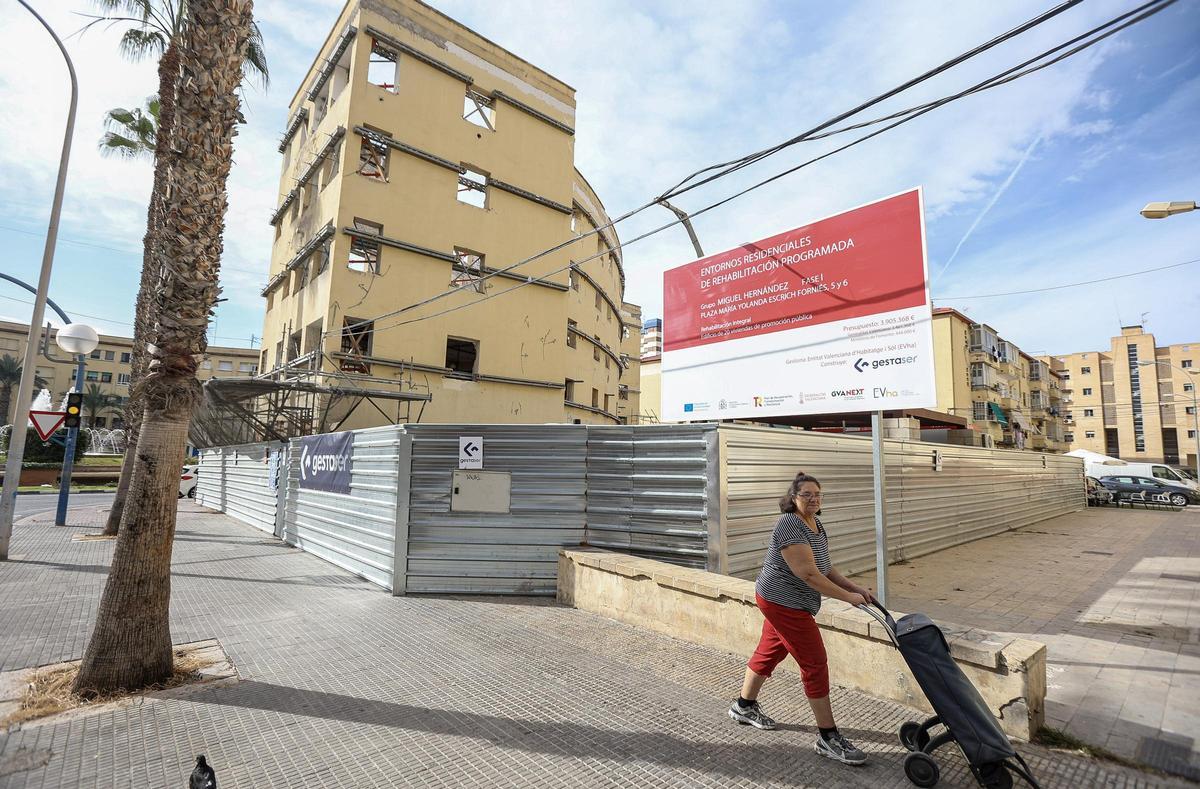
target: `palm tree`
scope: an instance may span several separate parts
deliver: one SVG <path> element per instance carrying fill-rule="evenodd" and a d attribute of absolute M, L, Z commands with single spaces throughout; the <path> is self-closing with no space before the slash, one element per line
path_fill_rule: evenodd
<path fill-rule="evenodd" d="M 135 322 L 130 373 L 130 393 L 123 415 L 127 438 L 126 450 L 116 494 L 103 533 L 110 536 L 118 533 L 130 482 L 141 421 L 142 405 L 138 385 L 146 370 L 146 334 L 155 323 L 154 298 L 161 285 L 161 273 L 165 267 L 162 246 L 157 241 L 167 180 L 167 155 L 174 125 L 176 86 L 180 72 L 180 43 L 188 32 L 194 18 L 194 8 L 191 0 L 93 0 L 101 12 L 90 24 L 132 24 L 121 37 L 120 52 L 134 61 L 157 55 L 159 80 L 157 121 L 154 138 L 155 171 L 144 241 L 143 265 L 135 307 Z M 242 78 L 253 72 L 265 87 L 269 80 L 261 34 L 252 21 L 241 73 Z"/>
<path fill-rule="evenodd" d="M 93 383 L 87 385 L 82 394 L 82 401 L 83 409 L 87 416 L 88 427 L 94 425 L 98 416 L 116 406 L 119 400 L 116 396 L 103 390 L 99 384 Z"/>
<path fill-rule="evenodd" d="M 9 423 L 12 391 L 20 382 L 23 370 L 22 361 L 5 353 L 0 359 L 0 422 Z M 39 376 L 35 376 L 33 388 L 35 392 L 48 386 L 47 382 Z M 14 417 L 13 421 L 17 421 Z"/>
<path fill-rule="evenodd" d="M 155 321 L 145 334 L 155 356 L 139 385 L 144 411 L 128 501 L 94 627 L 73 689 L 86 695 L 118 689 L 134 690 L 166 679 L 174 669 L 169 617 L 171 553 L 176 520 L 179 460 L 184 454 L 190 420 L 201 398 L 196 366 L 206 349 L 206 328 L 219 292 L 218 278 L 227 203 L 226 184 L 232 161 L 234 127 L 240 118 L 238 90 L 244 59 L 253 34 L 252 0 L 188 0 L 189 22 L 177 46 L 179 70 L 176 125 L 172 133 L 176 144 L 158 152 L 169 173 L 160 232 L 163 255 L 162 288 L 155 293 Z"/>
<path fill-rule="evenodd" d="M 110 109 L 105 116 L 104 123 L 106 131 L 99 144 L 100 153 L 104 156 L 118 156 L 125 159 L 153 159 L 155 150 L 160 106 L 158 95 L 152 95 L 146 100 L 145 109 L 137 108 L 130 109 L 122 108 Z"/>

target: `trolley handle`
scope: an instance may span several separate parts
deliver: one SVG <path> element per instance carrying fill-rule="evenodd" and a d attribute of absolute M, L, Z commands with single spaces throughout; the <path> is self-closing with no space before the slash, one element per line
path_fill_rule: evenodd
<path fill-rule="evenodd" d="M 872 604 L 882 612 L 882 615 L 867 605 L 857 605 L 856 607 L 866 612 L 881 624 L 882 624 L 894 646 L 898 649 L 899 643 L 896 634 L 896 621 L 887 609 L 876 600 L 872 600 Z"/>

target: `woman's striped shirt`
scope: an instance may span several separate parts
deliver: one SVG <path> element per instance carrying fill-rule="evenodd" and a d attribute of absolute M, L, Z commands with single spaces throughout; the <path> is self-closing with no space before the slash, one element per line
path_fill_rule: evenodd
<path fill-rule="evenodd" d="M 782 549 L 795 544 L 808 544 L 812 550 L 818 570 L 826 576 L 832 568 L 829 554 L 827 536 L 819 519 L 816 520 L 818 532 L 813 533 L 796 513 L 783 513 L 774 529 L 761 572 L 756 583 L 756 593 L 769 602 L 788 607 L 807 611 L 815 616 L 821 607 L 821 595 L 793 573 L 782 555 Z"/>

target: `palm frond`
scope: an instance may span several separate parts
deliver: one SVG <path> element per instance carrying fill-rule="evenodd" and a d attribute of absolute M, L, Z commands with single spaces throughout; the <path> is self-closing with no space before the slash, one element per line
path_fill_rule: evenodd
<path fill-rule="evenodd" d="M 243 78 L 252 73 L 264 90 L 269 86 L 269 73 L 261 31 L 256 23 L 252 23 L 248 39 L 246 55 L 243 67 Z"/>
<path fill-rule="evenodd" d="M 146 28 L 131 28 L 122 35 L 119 46 L 119 51 L 132 61 L 136 62 L 150 56 L 161 56 L 165 50 L 169 39 L 161 30 Z"/>

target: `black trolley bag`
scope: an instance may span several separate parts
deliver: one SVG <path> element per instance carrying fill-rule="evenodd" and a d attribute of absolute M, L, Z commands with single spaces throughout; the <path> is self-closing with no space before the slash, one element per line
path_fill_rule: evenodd
<path fill-rule="evenodd" d="M 940 770 L 932 755 L 937 748 L 952 742 L 958 745 L 979 785 L 991 789 L 1008 789 L 1013 786 L 1012 774 L 1020 775 L 1033 789 L 1040 789 L 1027 764 L 1013 747 L 977 690 L 953 659 L 943 633 L 928 616 L 919 613 L 905 615 L 897 622 L 883 606 L 875 602 L 882 615 L 868 606 L 858 606 L 883 625 L 936 714 L 923 722 L 907 721 L 899 729 L 899 740 L 909 752 L 904 763 L 905 774 L 914 785 L 933 788 L 939 780 Z M 940 724 L 945 730 L 932 736 L 930 730 Z"/>

